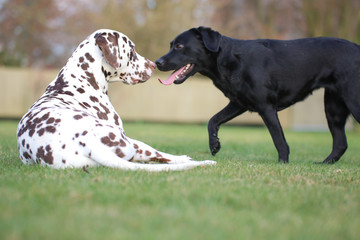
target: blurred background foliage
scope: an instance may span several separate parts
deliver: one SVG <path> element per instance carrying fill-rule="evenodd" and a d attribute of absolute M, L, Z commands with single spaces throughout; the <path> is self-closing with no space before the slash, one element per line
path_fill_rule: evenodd
<path fill-rule="evenodd" d="M 100 28 L 108 28 L 117 30 L 129 36 L 136 44 L 137 51 L 153 61 L 168 51 L 169 43 L 175 36 L 191 27 L 208 26 L 230 37 L 246 39 L 263 38 L 290 39 L 294 38 L 320 36 L 331 36 L 343 38 L 360 43 L 360 0 L 220 0 L 134 0 L 130 1 L 122 0 L 23 0 L 0 0 L 0 66 L 13 66 L 47 68 L 54 68 L 61 67 L 77 45 L 93 31 Z"/>

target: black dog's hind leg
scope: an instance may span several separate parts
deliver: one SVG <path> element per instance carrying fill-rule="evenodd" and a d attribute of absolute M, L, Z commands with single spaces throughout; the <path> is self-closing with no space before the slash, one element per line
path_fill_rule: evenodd
<path fill-rule="evenodd" d="M 264 111 L 259 111 L 259 113 L 268 129 L 270 133 L 276 148 L 277 149 L 279 158 L 278 159 L 279 163 L 288 163 L 289 159 L 289 147 L 285 139 L 281 125 L 279 121 L 277 111 L 272 107 L 268 107 L 263 110 Z"/>
<path fill-rule="evenodd" d="M 247 109 L 233 102 L 230 102 L 226 107 L 212 117 L 209 121 L 208 125 L 209 143 L 210 150 L 213 156 L 215 156 L 218 151 L 219 151 L 221 147 L 220 142 L 218 136 L 218 132 L 221 124 L 222 124 L 247 111 Z"/>
<path fill-rule="evenodd" d="M 331 154 L 321 163 L 334 163 L 339 160 L 342 155 L 343 155 L 347 148 L 347 141 L 345 133 L 345 128 L 346 120 L 349 115 L 350 111 L 345 104 L 342 99 L 339 98 L 337 93 L 327 89 L 325 89 L 325 94 L 324 98 L 325 104 L 325 111 L 328 124 L 331 133 L 333 138 L 333 145 Z"/>

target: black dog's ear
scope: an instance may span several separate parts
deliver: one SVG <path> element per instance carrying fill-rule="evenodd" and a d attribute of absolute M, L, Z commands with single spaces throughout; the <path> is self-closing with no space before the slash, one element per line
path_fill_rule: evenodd
<path fill-rule="evenodd" d="M 204 27 L 200 26 L 202 27 L 198 27 L 197 30 L 200 34 L 204 43 L 205 46 L 209 51 L 214 52 L 218 52 L 219 50 L 220 43 L 221 39 L 221 35 L 219 32 L 215 31 L 210 28 Z"/>

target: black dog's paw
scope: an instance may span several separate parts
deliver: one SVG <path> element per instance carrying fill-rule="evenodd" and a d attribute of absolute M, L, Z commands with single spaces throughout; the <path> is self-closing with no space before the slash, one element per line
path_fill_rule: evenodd
<path fill-rule="evenodd" d="M 288 164 L 289 162 L 288 158 L 283 159 L 285 158 L 279 158 L 278 161 L 280 164 Z"/>
<path fill-rule="evenodd" d="M 218 138 L 214 138 L 216 139 L 210 139 L 209 145 L 210 149 L 212 155 L 215 156 L 218 151 L 219 153 L 219 151 L 221 147 L 220 142 Z"/>
<path fill-rule="evenodd" d="M 337 162 L 337 160 L 330 158 L 325 159 L 324 161 L 320 162 L 313 162 L 316 164 L 333 164 Z"/>

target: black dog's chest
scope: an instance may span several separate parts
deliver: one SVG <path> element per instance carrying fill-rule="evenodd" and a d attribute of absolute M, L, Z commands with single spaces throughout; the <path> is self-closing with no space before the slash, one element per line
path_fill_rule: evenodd
<path fill-rule="evenodd" d="M 217 80 L 213 80 L 214 85 L 230 100 L 233 102 L 236 102 L 241 105 L 245 107 L 250 111 L 256 111 L 256 102 L 259 102 L 256 99 L 254 94 L 256 94 L 252 89 L 251 91 L 252 86 L 248 82 L 232 80 L 230 79 L 215 79 Z"/>
<path fill-rule="evenodd" d="M 213 81 L 214 85 L 228 98 L 232 100 L 235 100 L 237 98 L 237 94 L 238 94 L 236 90 L 232 86 L 232 85 L 227 83 L 226 81 L 221 81 L 221 80 L 219 81 Z"/>

